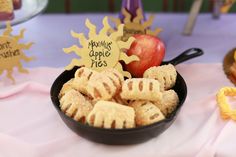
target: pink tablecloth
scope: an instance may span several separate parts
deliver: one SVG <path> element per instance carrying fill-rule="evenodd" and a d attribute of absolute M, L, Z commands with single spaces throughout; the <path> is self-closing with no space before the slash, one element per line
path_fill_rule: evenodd
<path fill-rule="evenodd" d="M 176 157 L 191 157 L 195 156 L 202 157 L 214 157 L 212 156 L 226 157 L 235 156 L 236 152 L 236 144 L 235 140 L 236 126 L 236 122 L 231 120 L 227 121 L 221 120 L 215 98 L 217 91 L 224 86 L 233 86 L 226 78 L 223 73 L 221 64 L 183 64 L 176 67 L 185 79 L 188 87 L 188 96 L 178 117 L 171 127 L 158 137 L 154 138 L 147 142 L 142 144 L 127 146 L 110 146 L 94 143 L 80 137 L 73 133 L 62 121 L 53 106 L 50 99 L 49 94 L 50 87 L 53 81 L 63 69 L 41 68 L 31 69 L 29 75 L 14 73 L 17 80 L 17 84 L 13 85 L 6 79 L 0 76 L 0 157 L 12 157 L 17 156 L 28 157 L 40 157 L 44 156 L 51 157 L 57 156 L 62 157 L 94 156 L 99 157 L 113 157 L 117 156 L 130 157 L 155 157 L 159 156 L 163 157 L 167 156 Z"/>

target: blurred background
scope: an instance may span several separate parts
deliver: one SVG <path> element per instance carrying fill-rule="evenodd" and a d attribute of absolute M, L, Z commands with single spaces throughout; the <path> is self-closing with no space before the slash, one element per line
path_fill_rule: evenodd
<path fill-rule="evenodd" d="M 116 12 L 120 10 L 121 4 L 121 0 L 50 0 L 49 3 L 46 13 L 77 13 L 96 12 Z M 143 6 L 145 11 L 150 12 L 188 12 L 190 8 L 193 1 L 194 0 L 143 0 Z M 213 8 L 213 1 L 215 0 L 205 0 L 202 9 L 201 7 L 201 12 L 211 12 Z M 232 6 L 234 7 L 229 11 L 231 12 L 235 12 L 236 10 L 236 6 Z"/>

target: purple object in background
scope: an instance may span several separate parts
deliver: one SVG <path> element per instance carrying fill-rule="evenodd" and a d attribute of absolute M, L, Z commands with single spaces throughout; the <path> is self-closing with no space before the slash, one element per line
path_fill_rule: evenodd
<path fill-rule="evenodd" d="M 136 17 L 136 11 L 138 8 L 142 8 L 143 11 L 143 9 L 142 0 L 122 0 L 122 8 L 120 9 L 124 8 L 132 15 L 131 19 L 134 19 L 132 18 Z M 122 22 L 123 22 L 124 18 L 123 14 L 122 13 L 121 11 L 119 15 L 119 16 Z M 144 21 L 145 20 L 145 16 L 143 12 Z"/>
<path fill-rule="evenodd" d="M 22 5 L 22 0 L 13 0 L 14 11 L 15 10 L 20 9 Z"/>

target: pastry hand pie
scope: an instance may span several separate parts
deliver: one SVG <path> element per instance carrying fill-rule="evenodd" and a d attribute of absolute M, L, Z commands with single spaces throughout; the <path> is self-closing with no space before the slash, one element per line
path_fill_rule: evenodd
<path fill-rule="evenodd" d="M 160 109 L 153 104 L 153 103 L 146 101 L 135 101 L 129 105 L 134 108 L 136 116 L 135 115 L 135 120 L 137 125 L 140 126 L 148 125 L 162 120 L 166 118 L 164 116 L 161 112 Z"/>
<path fill-rule="evenodd" d="M 100 73 L 103 75 L 103 74 L 110 78 L 114 85 L 116 86 L 117 90 L 117 91 L 121 89 L 122 84 L 124 80 L 124 76 L 118 71 L 116 69 L 110 68 L 111 69 L 107 69 Z"/>
<path fill-rule="evenodd" d="M 134 79 L 129 79 L 125 80 L 122 86 L 121 97 L 122 98 L 128 100 L 141 100 L 156 101 L 160 101 L 162 97 L 162 93 L 160 91 L 160 84 L 157 80 L 145 78 L 132 78 Z"/>
<path fill-rule="evenodd" d="M 112 102 L 108 101 L 98 101 L 95 105 L 93 109 L 89 114 L 86 120 L 87 120 L 88 124 L 95 127 L 110 128 L 122 129 L 123 128 L 131 128 L 135 127 L 135 113 L 133 108 L 128 106 L 126 106 Z"/>
<path fill-rule="evenodd" d="M 89 114 L 93 107 L 91 103 L 87 100 L 86 99 L 82 94 L 77 91 L 73 89 L 70 89 L 72 90 L 67 91 L 64 96 L 60 99 L 60 107 L 63 112 L 65 112 L 66 115 L 73 118 L 74 120 L 79 121 L 85 122 L 87 115 Z"/>
<path fill-rule="evenodd" d="M 179 103 L 179 99 L 177 93 L 173 90 L 167 90 L 169 91 L 164 91 L 163 94 L 162 100 L 159 102 L 154 102 L 154 103 L 161 111 L 165 116 L 167 116 L 175 110 L 178 103 Z"/>
<path fill-rule="evenodd" d="M 103 74 L 97 74 L 92 77 L 91 78 L 88 82 L 86 89 L 89 95 L 96 100 L 109 100 L 116 94 L 117 88 L 111 79 L 107 76 Z"/>
<path fill-rule="evenodd" d="M 64 84 L 59 94 L 59 100 L 63 95 L 64 97 L 65 93 L 72 89 L 75 89 L 73 87 L 73 83 L 74 79 L 73 78 L 71 79 Z"/>
<path fill-rule="evenodd" d="M 160 81 L 161 91 L 167 90 L 171 88 L 175 85 L 177 74 L 175 67 L 171 64 L 167 64 L 169 65 L 164 65 L 156 67 L 152 67 L 146 70 L 144 73 L 143 77 L 146 78 L 150 78 Z"/>
<path fill-rule="evenodd" d="M 129 103 L 129 101 L 127 100 L 122 99 L 120 96 L 120 94 L 118 94 L 114 96 L 111 100 L 112 102 L 116 102 L 116 103 L 124 105 L 128 105 Z"/>
<path fill-rule="evenodd" d="M 91 126 L 109 129 L 113 128 L 117 129 L 132 128 L 136 126 L 145 126 L 162 120 L 172 112 L 175 110 L 179 100 L 178 96 L 174 90 L 165 90 L 174 86 L 176 79 L 177 73 L 173 65 L 168 64 L 163 66 L 150 68 L 144 72 L 144 78 L 134 78 L 125 80 L 122 74 L 114 68 L 107 69 L 101 72 L 97 72 L 85 67 L 82 67 L 77 70 L 73 78 L 64 84 L 59 94 L 60 108 L 66 115 L 79 122 L 87 123 Z"/>
<path fill-rule="evenodd" d="M 78 69 L 75 74 L 73 85 L 75 89 L 84 94 L 87 94 L 86 87 L 88 82 L 91 77 L 99 73 L 91 69 L 84 67 L 82 67 Z"/>

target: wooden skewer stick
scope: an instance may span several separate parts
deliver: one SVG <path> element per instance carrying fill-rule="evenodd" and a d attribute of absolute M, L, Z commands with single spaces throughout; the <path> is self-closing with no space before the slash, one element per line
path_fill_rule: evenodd
<path fill-rule="evenodd" d="M 186 35 L 191 35 L 196 21 L 198 15 L 201 7 L 202 5 L 203 0 L 195 0 L 193 3 L 192 7 L 191 8 L 189 17 L 187 22 L 185 26 L 183 34 Z"/>

